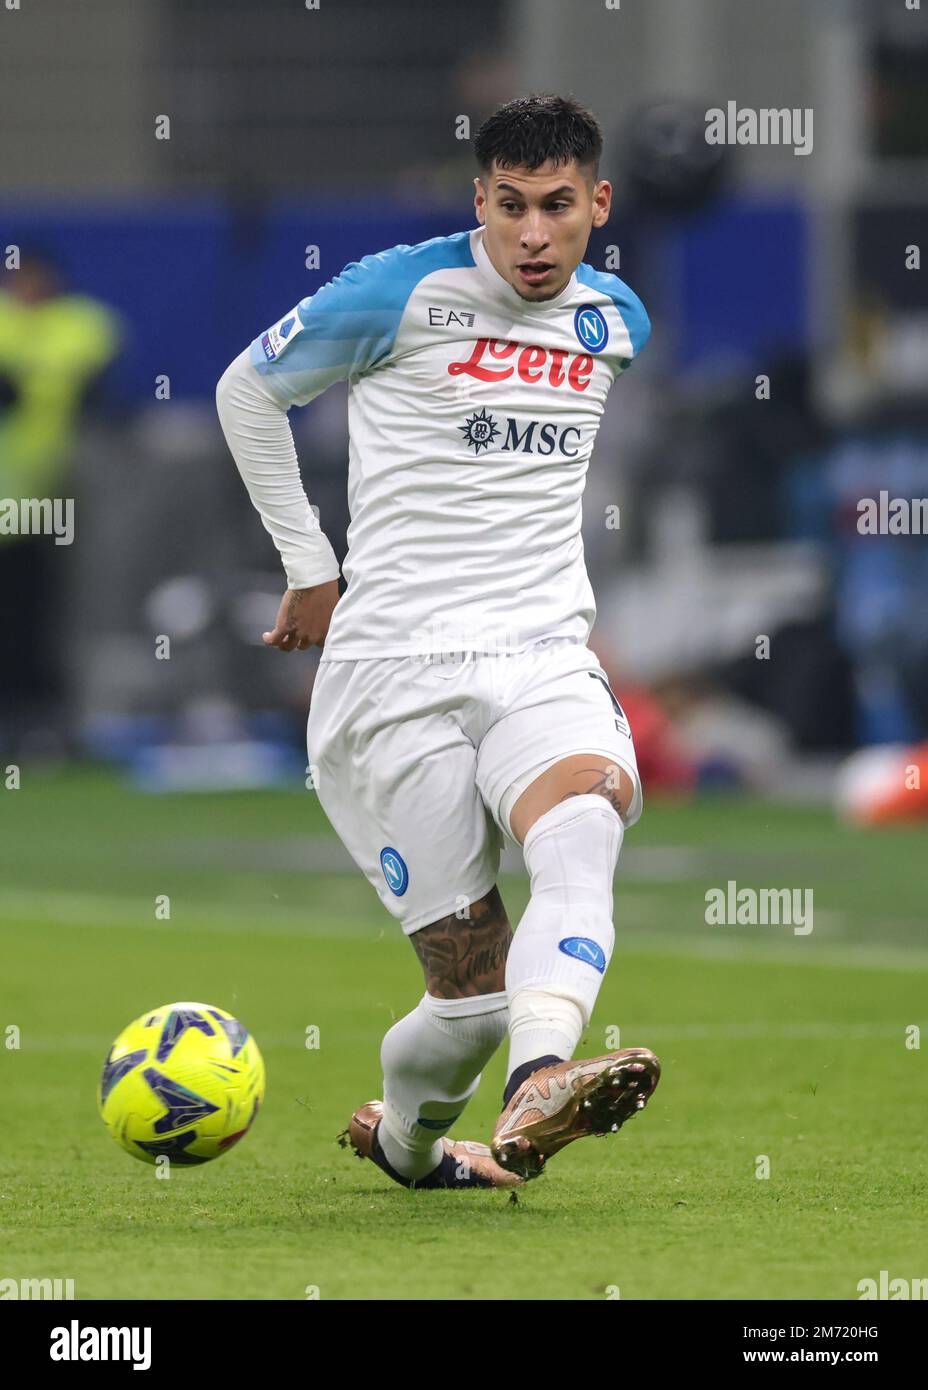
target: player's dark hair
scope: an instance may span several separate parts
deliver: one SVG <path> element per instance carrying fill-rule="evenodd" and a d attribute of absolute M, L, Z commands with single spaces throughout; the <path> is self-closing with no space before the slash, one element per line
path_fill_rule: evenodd
<path fill-rule="evenodd" d="M 598 166 L 603 144 L 601 128 L 593 114 L 572 98 L 549 94 L 533 94 L 509 102 L 497 109 L 479 128 L 474 141 L 475 154 L 482 171 L 488 175 L 495 160 L 498 168 L 525 167 L 533 171 L 551 159 L 557 168 L 572 160 L 587 169 L 594 181 L 598 176 Z"/>

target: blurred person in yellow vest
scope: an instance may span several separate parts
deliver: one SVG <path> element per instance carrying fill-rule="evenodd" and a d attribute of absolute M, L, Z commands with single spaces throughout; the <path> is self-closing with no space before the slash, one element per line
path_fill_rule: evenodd
<path fill-rule="evenodd" d="M 47 630 L 46 616 L 59 609 L 60 587 L 68 568 L 65 555 L 73 533 L 73 491 L 69 479 L 80 414 L 90 391 L 115 354 L 120 340 L 119 320 L 111 309 L 89 296 L 64 290 L 52 260 L 39 252 L 24 250 L 18 268 L 7 268 L 0 281 L 0 722 L 0 738 L 4 737 L 3 723 L 12 719 L 14 737 L 18 726 L 45 719 L 61 696 L 60 632 Z M 70 531 L 60 524 L 68 516 Z"/>
<path fill-rule="evenodd" d="M 0 498 L 46 496 L 67 473 L 77 417 L 87 389 L 115 354 L 118 341 L 117 318 L 110 309 L 87 295 L 62 292 L 54 266 L 43 257 L 23 254 L 19 269 L 6 272 L 0 282 L 0 490 Z M 0 543 L 10 538 L 0 533 Z"/>

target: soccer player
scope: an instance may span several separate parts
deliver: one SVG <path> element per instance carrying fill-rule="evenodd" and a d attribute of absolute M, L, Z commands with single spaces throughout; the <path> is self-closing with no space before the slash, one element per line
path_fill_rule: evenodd
<path fill-rule="evenodd" d="M 581 540 L 582 490 L 607 392 L 644 346 L 651 328 L 642 303 L 621 279 L 582 263 L 591 230 L 609 218 L 612 188 L 597 176 L 603 138 L 596 119 L 573 99 L 535 94 L 500 107 L 476 134 L 475 228 L 362 257 L 277 321 L 227 367 L 216 392 L 223 431 L 254 505 L 281 554 L 289 585 L 266 643 L 284 652 L 322 646 L 306 736 L 321 803 L 338 834 L 414 947 L 425 974 L 425 994 L 382 1040 L 383 1098 L 359 1107 L 345 1132 L 355 1150 L 399 1183 L 420 1188 L 516 1186 L 537 1175 L 551 1155 L 580 1136 L 612 1132 L 646 1103 L 660 1078 L 659 1061 L 643 1047 L 572 1061 L 613 951 L 613 875 L 624 833 L 641 815 L 642 795 L 630 728 L 588 641 L 596 611 Z M 340 599 L 337 560 L 304 495 L 287 412 L 345 378 L 349 383 L 348 550 Z M 503 1106 L 490 1146 L 447 1138 L 508 1030 L 509 1064 Z M 521 846 L 531 878 L 531 900 L 514 935 L 496 884 L 503 834 Z"/>

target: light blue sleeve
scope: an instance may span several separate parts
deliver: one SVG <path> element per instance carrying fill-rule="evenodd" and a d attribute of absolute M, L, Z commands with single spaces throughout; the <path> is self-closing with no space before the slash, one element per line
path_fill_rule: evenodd
<path fill-rule="evenodd" d="M 300 301 L 290 312 L 251 343 L 249 360 L 281 405 L 306 404 L 335 382 L 353 378 L 383 363 L 392 352 L 401 319 L 414 288 L 425 275 L 448 266 L 472 263 L 465 232 L 412 246 L 400 245 L 350 263 L 313 295 Z"/>
<path fill-rule="evenodd" d="M 640 354 L 647 343 L 651 333 L 651 322 L 641 300 L 629 286 L 617 276 L 611 273 L 598 271 L 584 263 L 577 269 L 577 277 L 580 282 L 609 296 L 625 324 L 632 346 L 632 359 L 625 359 L 621 365 L 625 366 Z"/>

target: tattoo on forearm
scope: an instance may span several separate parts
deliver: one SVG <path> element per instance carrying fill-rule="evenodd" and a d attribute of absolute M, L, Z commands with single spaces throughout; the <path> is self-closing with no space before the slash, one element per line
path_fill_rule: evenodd
<path fill-rule="evenodd" d="M 470 905 L 470 917 L 462 919 L 452 914 L 414 933 L 411 939 L 424 970 L 428 992 L 437 998 L 458 998 L 498 992 L 504 988 L 505 965 L 513 933 L 498 891 L 495 886 L 488 895 Z"/>

